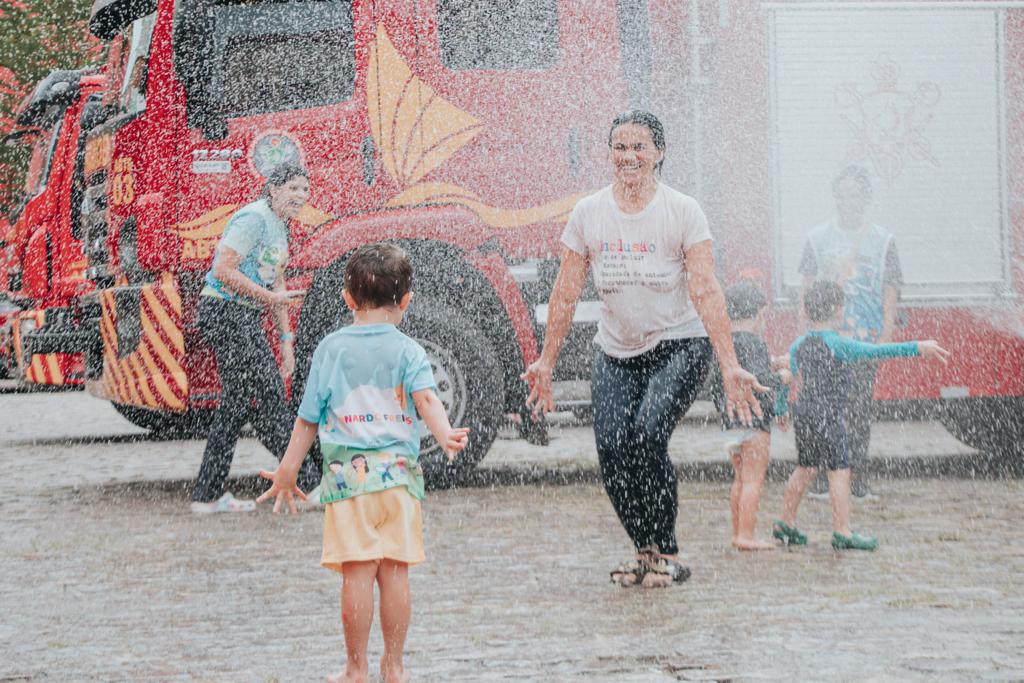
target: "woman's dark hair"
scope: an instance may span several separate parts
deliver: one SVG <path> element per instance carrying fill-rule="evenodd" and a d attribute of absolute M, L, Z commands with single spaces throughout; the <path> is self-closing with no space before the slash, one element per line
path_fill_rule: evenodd
<path fill-rule="evenodd" d="M 411 261 L 405 251 L 397 245 L 388 243 L 376 243 L 360 247 L 347 261 L 344 273 L 344 287 L 360 307 L 378 308 L 397 305 L 411 288 L 413 272 Z"/>
<path fill-rule="evenodd" d="M 833 193 L 835 193 L 839 186 L 844 180 L 851 179 L 858 183 L 865 197 L 869 197 L 873 194 L 873 189 L 868 170 L 862 166 L 856 165 L 849 165 L 839 172 L 833 181 L 832 186 Z"/>
<path fill-rule="evenodd" d="M 297 177 L 305 178 L 308 182 L 309 178 L 308 172 L 303 166 L 293 163 L 287 162 L 281 164 L 273 169 L 267 177 L 263 190 L 260 196 L 261 199 L 270 199 L 270 187 L 280 187 Z"/>
<path fill-rule="evenodd" d="M 845 297 L 842 287 L 833 281 L 825 280 L 820 280 L 814 282 L 807 290 L 804 296 L 804 308 L 809 319 L 814 322 L 825 322 L 834 316 L 844 305 Z"/>
<path fill-rule="evenodd" d="M 609 131 L 608 144 L 612 146 L 612 136 L 615 130 L 620 126 L 628 124 L 634 124 L 646 127 L 649 131 L 656 149 L 664 152 L 666 148 L 665 133 L 663 124 L 654 114 L 641 110 L 631 110 L 620 114 L 614 118 Z M 655 170 L 660 172 L 665 157 L 655 165 Z"/>

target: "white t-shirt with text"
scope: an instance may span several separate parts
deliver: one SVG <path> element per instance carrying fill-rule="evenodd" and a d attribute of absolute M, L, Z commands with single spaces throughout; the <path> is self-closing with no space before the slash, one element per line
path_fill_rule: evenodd
<path fill-rule="evenodd" d="M 643 211 L 635 214 L 624 213 L 617 205 L 610 186 L 580 200 L 573 210 L 560 240 L 566 247 L 588 258 L 596 287 L 602 302 L 600 319 L 595 341 L 607 355 L 622 358 L 636 356 L 653 348 L 662 340 L 708 336 L 689 296 L 684 252 L 695 244 L 712 239 L 704 213 L 695 199 L 660 183 L 655 194 Z"/>

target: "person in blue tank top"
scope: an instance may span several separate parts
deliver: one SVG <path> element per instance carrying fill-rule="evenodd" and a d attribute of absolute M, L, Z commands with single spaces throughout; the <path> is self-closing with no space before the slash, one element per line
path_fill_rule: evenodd
<path fill-rule="evenodd" d="M 837 331 L 858 341 L 888 343 L 893 339 L 902 274 L 900 261 L 892 233 L 866 219 L 873 191 L 868 171 L 861 166 L 852 165 L 843 169 L 833 181 L 832 189 L 836 207 L 836 218 L 810 230 L 798 269 L 804 278 L 804 290 L 817 280 L 831 280 L 841 285 L 845 294 L 843 314 Z M 847 419 L 852 475 L 852 493 L 857 498 L 873 497 L 866 475 L 872 414 L 872 398 L 878 365 L 878 360 L 866 359 L 853 364 Z M 812 487 L 812 495 L 824 497 L 827 492 L 827 483 L 822 475 Z"/>
<path fill-rule="evenodd" d="M 286 291 L 283 274 L 288 258 L 288 223 L 308 201 L 309 183 L 307 170 L 293 164 L 281 164 L 270 173 L 261 197 L 233 213 L 217 246 L 211 270 L 206 275 L 198 306 L 197 322 L 204 339 L 214 352 L 221 388 L 220 401 L 210 431 L 192 496 L 191 510 L 196 513 L 245 512 L 256 509 L 253 500 L 238 500 L 224 489 L 241 429 L 250 421 L 260 442 L 276 457 L 281 459 L 287 446 L 292 413 L 286 402 L 284 381 L 293 373 L 295 362 L 288 308 L 301 302 L 302 291 Z M 271 313 L 279 333 L 280 369 L 262 325 L 265 313 Z M 303 485 L 316 481 L 318 470 L 311 461 L 303 470 Z"/>
<path fill-rule="evenodd" d="M 827 471 L 833 518 L 832 547 L 838 550 L 854 549 L 873 550 L 879 545 L 876 538 L 854 533 L 850 527 L 850 442 L 846 418 L 854 364 L 862 360 L 918 356 L 934 359 L 946 364 L 950 353 L 933 340 L 880 344 L 857 341 L 840 335 L 837 330 L 842 324 L 844 297 L 843 288 L 831 281 L 818 281 L 808 288 L 804 298 L 805 313 L 810 321 L 810 330 L 793 343 L 789 350 L 791 374 L 803 381 L 793 410 L 798 462 L 785 487 L 782 516 L 773 527 L 773 536 L 787 544 L 804 545 L 807 539 L 796 527 L 797 509 L 808 487 L 821 467 Z"/>

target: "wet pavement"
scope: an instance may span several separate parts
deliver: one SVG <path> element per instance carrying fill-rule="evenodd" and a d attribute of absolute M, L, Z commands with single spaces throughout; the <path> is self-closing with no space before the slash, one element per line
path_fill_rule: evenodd
<path fill-rule="evenodd" d="M 1002 477 L 971 466 L 985 458 L 957 444 L 933 423 L 880 423 L 875 430 L 879 499 L 854 506 L 854 527 L 878 534 L 883 544 L 877 553 L 834 553 L 829 546 L 829 506 L 809 499 L 801 509 L 801 523 L 812 539 L 809 547 L 750 556 L 728 548 L 728 494 L 715 430 L 689 420 L 678 429 L 671 449 L 681 468 L 679 535 L 694 576 L 686 585 L 668 590 L 619 589 L 607 582 L 608 570 L 629 556 L 626 538 L 594 476 L 593 440 L 587 427 L 559 428 L 547 448 L 501 438 L 482 467 L 481 486 L 429 493 L 425 508 L 428 561 L 412 571 L 415 611 L 406 661 L 417 681 L 538 681 L 825 680 L 852 681 L 1024 680 L 1024 551 L 1019 524 L 1024 517 L 1024 483 L 1019 476 Z M 149 439 L 101 402 L 79 393 L 0 395 L 0 459 L 8 485 L 0 503 L 3 545 L 0 566 L 0 681 L 317 681 L 340 666 L 343 651 L 338 616 L 338 577 L 319 567 L 320 514 L 194 517 L 187 512 L 188 480 L 197 469 L 203 443 Z M 240 444 L 231 486 L 240 491 L 252 486 L 252 473 L 274 461 L 250 438 Z M 781 482 L 768 484 L 758 525 L 764 535 L 781 502 Z M 773 447 L 779 477 L 786 471 L 791 437 L 781 437 Z M 371 639 L 371 662 L 380 654 L 380 639 Z M 500 486 L 517 477 L 532 484 Z"/>

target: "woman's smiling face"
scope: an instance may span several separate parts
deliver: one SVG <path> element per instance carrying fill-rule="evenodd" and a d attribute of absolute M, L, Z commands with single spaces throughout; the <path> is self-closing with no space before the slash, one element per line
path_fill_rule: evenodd
<path fill-rule="evenodd" d="M 270 186 L 270 206 L 282 219 L 286 220 L 294 217 L 308 201 L 310 190 L 310 183 L 305 177 L 297 176 L 280 186 Z"/>
<path fill-rule="evenodd" d="M 615 128 L 612 133 L 610 155 L 616 180 L 627 185 L 638 185 L 653 179 L 655 168 L 663 158 L 664 152 L 656 148 L 650 130 L 645 126 L 633 123 L 626 123 Z"/>

